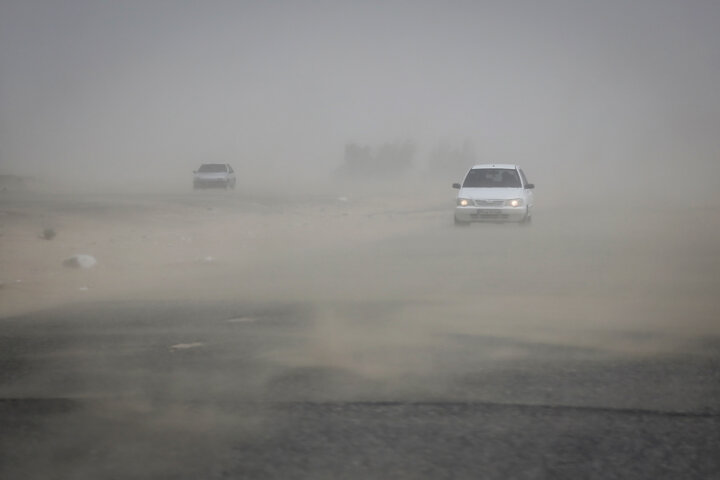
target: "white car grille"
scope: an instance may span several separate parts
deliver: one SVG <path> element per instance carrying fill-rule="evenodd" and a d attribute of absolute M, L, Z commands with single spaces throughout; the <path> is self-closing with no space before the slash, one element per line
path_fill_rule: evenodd
<path fill-rule="evenodd" d="M 475 206 L 484 207 L 500 207 L 504 205 L 504 200 L 474 200 Z"/>

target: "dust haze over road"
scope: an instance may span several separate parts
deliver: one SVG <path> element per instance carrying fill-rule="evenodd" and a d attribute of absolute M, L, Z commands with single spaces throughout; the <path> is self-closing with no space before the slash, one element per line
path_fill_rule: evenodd
<path fill-rule="evenodd" d="M 187 173 L 203 161 L 234 162 L 248 185 L 313 182 L 337 168 L 345 142 L 374 145 L 409 140 L 418 144 L 417 166 L 422 169 L 427 153 L 439 143 L 472 142 L 480 161 L 520 163 L 542 185 L 566 172 L 552 187 L 562 191 L 562 184 L 583 175 L 619 195 L 641 183 L 651 194 L 657 182 L 671 181 L 707 194 L 718 174 L 716 133 L 719 119 L 717 36 L 718 7 L 712 2 L 637 1 L 571 5 L 566 2 L 454 2 L 449 6 L 430 1 L 387 5 L 326 2 L 280 2 L 265 6 L 223 2 L 177 5 L 174 1 L 105 3 L 77 0 L 60 3 L 46 1 L 2 2 L 1 11 L 0 154 L 5 173 L 47 176 L 58 182 L 120 186 L 184 183 Z M 687 169 L 687 175 L 675 174 L 678 161 Z M 616 172 L 620 165 L 631 181 Z"/>
<path fill-rule="evenodd" d="M 720 196 L 717 191 L 720 113 L 717 19 L 720 11 L 712 2 L 606 2 L 596 5 L 473 2 L 372 4 L 310 2 L 273 4 L 37 2 L 0 4 L 0 284 L 0 477 L 9 478 L 290 478 L 708 478 L 720 472 L 720 377 Z M 519 163 L 537 187 L 533 226 L 490 224 L 453 227 L 454 183 L 469 165 L 436 154 L 461 149 L 475 162 Z M 372 176 L 341 175 L 346 145 L 412 145 L 412 164 Z M 239 176 L 236 191 L 191 191 L 191 171 L 204 162 L 231 162 Z M 67 269 L 62 261 L 75 254 L 93 254 L 98 264 L 90 269 Z"/>

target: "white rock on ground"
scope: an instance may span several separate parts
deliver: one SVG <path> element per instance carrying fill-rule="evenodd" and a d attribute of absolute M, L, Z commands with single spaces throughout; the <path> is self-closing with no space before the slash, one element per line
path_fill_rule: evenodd
<path fill-rule="evenodd" d="M 77 254 L 68 258 L 63 261 L 63 265 L 67 267 L 74 268 L 79 268 L 88 269 L 94 267 L 97 263 L 96 259 L 93 256 L 85 254 Z"/>
<path fill-rule="evenodd" d="M 196 348 L 204 346 L 204 343 L 200 342 L 191 342 L 193 343 L 179 344 L 173 345 L 169 347 L 171 351 L 182 350 Z"/>

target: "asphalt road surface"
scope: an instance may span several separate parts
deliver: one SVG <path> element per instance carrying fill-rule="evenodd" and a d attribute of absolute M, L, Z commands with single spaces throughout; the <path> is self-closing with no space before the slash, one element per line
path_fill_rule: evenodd
<path fill-rule="evenodd" d="M 287 210 L 268 200 L 208 195 L 116 200 L 19 198 L 3 204 L 3 267 L 19 276 L 14 257 L 48 259 L 57 253 L 58 262 L 39 262 L 19 284 L 7 276 L 0 293 L 8 308 L 0 320 L 0 479 L 396 478 L 401 479 L 523 478 L 720 479 L 720 338 L 717 327 L 718 222 L 703 223 L 650 211 L 643 222 L 629 221 L 618 212 L 596 212 L 591 222 L 573 217 L 574 211 L 549 210 L 537 216 L 533 226 L 478 225 L 457 229 L 442 205 L 414 206 L 395 202 L 325 205 L 318 198 Z M 60 266 L 64 250 L 88 247 L 103 252 L 94 271 L 67 271 Z M 57 219 L 58 237 L 51 241 L 27 237 L 49 215 Z"/>

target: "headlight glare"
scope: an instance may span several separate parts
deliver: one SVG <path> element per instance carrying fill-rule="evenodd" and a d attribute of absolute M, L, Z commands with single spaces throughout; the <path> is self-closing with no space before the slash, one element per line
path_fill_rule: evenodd
<path fill-rule="evenodd" d="M 511 200 L 506 200 L 505 203 L 506 206 L 515 207 L 523 206 L 525 204 L 524 203 L 523 199 L 509 199 Z"/>
<path fill-rule="evenodd" d="M 471 205 L 471 200 L 464 198 L 458 198 L 457 201 L 457 205 L 463 207 Z"/>

